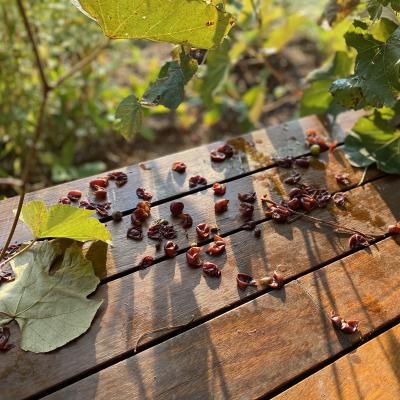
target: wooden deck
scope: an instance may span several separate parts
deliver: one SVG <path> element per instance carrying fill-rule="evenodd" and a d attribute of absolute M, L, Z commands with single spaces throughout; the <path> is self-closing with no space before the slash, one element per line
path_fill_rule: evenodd
<path fill-rule="evenodd" d="M 88 253 L 102 282 L 94 296 L 105 300 L 91 327 L 86 334 L 59 350 L 46 354 L 25 353 L 18 348 L 19 330 L 12 325 L 10 342 L 18 345 L 0 356 L 0 400 L 33 398 L 60 399 L 252 399 L 275 397 L 280 400 L 315 399 L 400 399 L 400 238 L 385 236 L 388 225 L 400 220 L 400 177 L 386 175 L 370 168 L 361 186 L 357 186 L 364 172 L 351 167 L 345 157 L 341 143 L 345 132 L 358 117 L 352 113 L 343 115 L 334 129 L 327 129 L 317 117 L 309 117 L 279 126 L 257 131 L 231 141 L 239 154 L 220 164 L 211 163 L 209 153 L 216 143 L 126 168 L 128 183 L 120 188 L 109 187 L 109 196 L 113 209 L 125 212 L 123 222 L 117 223 L 107 218 L 102 219 L 112 233 L 114 246 L 110 249 L 96 243 Z M 336 192 L 345 190 L 349 201 L 344 209 L 333 206 L 313 211 L 312 215 L 379 236 L 375 243 L 363 250 L 348 250 L 348 235 L 303 219 L 287 224 L 277 224 L 265 217 L 260 198 L 264 194 L 277 201 L 293 187 L 282 182 L 294 171 L 276 167 L 272 156 L 300 156 L 306 154 L 304 131 L 310 128 L 340 143 L 334 152 L 324 152 L 306 169 L 299 169 L 303 181 Z M 126 238 L 131 212 L 137 203 L 136 188 L 141 186 L 153 193 L 151 219 L 164 218 L 170 220 L 178 231 L 179 256 L 168 260 L 146 235 L 143 241 L 136 242 Z M 218 258 L 207 256 L 203 257 L 222 266 L 222 279 L 207 277 L 200 270 L 187 267 L 185 252 L 197 240 L 195 226 L 202 222 L 217 224 L 227 243 L 226 252 Z M 284 274 L 285 286 L 279 290 L 251 287 L 243 291 L 237 288 L 236 275 L 240 271 L 258 278 L 271 274 L 276 268 Z M 253 218 L 262 232 L 260 238 L 242 228 L 243 222 L 238 213 L 238 192 L 256 192 L 258 197 Z M 51 205 L 73 188 L 88 192 L 88 178 L 32 193 L 27 198 L 39 198 Z M 348 336 L 334 329 L 329 318 L 331 309 L 348 318 L 361 320 L 359 332 Z M 177 198 L 185 204 L 185 211 L 193 216 L 193 227 L 185 231 L 169 213 L 170 201 Z M 214 181 L 226 182 L 229 207 L 225 213 L 215 216 L 212 185 Z M 1 243 L 5 239 L 17 199 L 0 201 Z M 189 190 L 188 177 L 199 174 L 207 178 L 208 186 Z M 178 329 L 160 332 L 144 337 L 135 352 L 136 341 L 145 333 L 170 325 L 181 325 Z M 351 184 L 344 189 L 333 178 L 336 173 L 350 173 Z M 185 175 L 173 173 L 170 165 L 177 160 L 186 162 L 188 168 Z M 19 242 L 30 239 L 30 232 L 20 223 L 14 239 Z M 152 255 L 156 262 L 149 268 L 141 271 L 139 264 L 144 255 Z M 106 253 L 108 262 L 99 262 L 99 255 Z"/>

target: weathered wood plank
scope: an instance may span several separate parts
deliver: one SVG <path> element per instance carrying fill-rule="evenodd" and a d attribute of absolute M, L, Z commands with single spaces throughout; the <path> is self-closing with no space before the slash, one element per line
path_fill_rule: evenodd
<path fill-rule="evenodd" d="M 290 278 L 341 255 L 348 250 L 347 244 L 348 236 L 333 234 L 332 230 L 317 227 L 306 221 L 298 221 L 292 225 L 278 225 L 270 221 L 262 224 L 262 238 L 256 240 L 251 232 L 242 231 L 227 237 L 227 254 L 218 258 L 204 257 L 218 263 L 223 269 L 221 280 L 203 277 L 202 272 L 187 267 L 184 255 L 160 263 L 146 270 L 135 273 L 101 286 L 96 296 L 106 300 L 89 332 L 74 342 L 53 353 L 40 355 L 25 353 L 15 348 L 3 355 L 0 367 L 0 389 L 5 397 L 14 398 L 26 397 L 51 386 L 133 349 L 137 339 L 143 333 L 166 325 L 186 323 L 194 316 L 196 320 L 236 303 L 259 289 L 250 289 L 244 292 L 237 289 L 235 279 L 237 272 L 247 272 L 256 277 L 267 275 L 277 268 Z M 386 178 L 350 191 L 351 210 L 324 210 L 318 213 L 321 217 L 374 233 L 380 233 L 383 226 L 400 218 L 400 211 L 396 204 L 398 198 L 393 186 L 399 184 L 400 178 Z M 366 204 L 374 204 L 374 208 L 360 218 L 359 213 Z M 19 334 L 14 326 L 12 330 L 12 342 L 19 343 Z"/>
<path fill-rule="evenodd" d="M 359 117 L 359 113 L 345 113 L 338 122 L 337 129 L 334 134 L 330 135 L 321 123 L 319 119 L 314 116 L 297 120 L 281 125 L 252 132 L 235 140 L 236 148 L 241 149 L 246 142 L 252 145 L 251 151 L 242 152 L 221 164 L 211 163 L 209 155 L 209 149 L 213 149 L 224 142 L 218 142 L 160 158 L 155 160 L 144 163 L 146 169 L 136 165 L 121 169 L 128 174 L 129 179 L 127 184 L 121 188 L 117 188 L 112 182 L 108 190 L 109 194 L 108 198 L 112 203 L 112 210 L 125 210 L 132 209 L 136 204 L 138 199 L 136 193 L 137 187 L 144 187 L 153 193 L 153 202 L 160 201 L 178 194 L 189 193 L 188 180 L 191 176 L 200 174 L 206 177 L 209 184 L 234 177 L 243 173 L 256 170 L 271 164 L 271 159 L 274 155 L 285 156 L 298 156 L 307 152 L 304 142 L 304 131 L 310 128 L 315 128 L 323 135 L 343 140 L 343 131 L 349 129 Z M 89 181 L 95 177 L 89 177 L 27 194 L 26 200 L 40 199 L 49 205 L 54 204 L 71 189 L 79 189 L 85 194 L 89 194 Z M 14 197 L 0 202 L 0 239 L 3 243 L 13 219 L 12 210 L 16 208 L 18 198 Z M 20 242 L 30 237 L 30 231 L 20 222 L 13 240 Z M 171 172 L 171 164 L 176 160 L 184 161 L 188 167 L 186 174 L 182 175 Z"/>
<path fill-rule="evenodd" d="M 163 399 L 171 398 L 184 399 L 255 399 L 268 393 L 353 344 L 361 342 L 362 338 L 384 324 L 400 317 L 398 306 L 400 299 L 400 273 L 394 261 L 400 257 L 400 245 L 390 237 L 376 246 L 359 252 L 290 283 L 282 291 L 267 293 L 210 321 L 116 364 L 51 395 L 47 399 L 73 398 L 77 396 L 81 399 L 103 399 L 128 397 L 132 399 L 152 398 Z M 347 335 L 334 330 L 328 317 L 332 307 L 348 318 L 356 318 L 362 321 L 361 334 Z"/>
<path fill-rule="evenodd" d="M 228 211 L 222 214 L 216 215 L 214 211 L 214 203 L 219 197 L 214 196 L 212 188 L 180 199 L 185 205 L 185 209 L 193 218 L 193 227 L 187 230 L 182 228 L 178 218 L 171 217 L 169 208 L 170 202 L 152 208 L 152 221 L 161 218 L 166 219 L 172 222 L 177 232 L 176 242 L 181 250 L 198 241 L 195 228 L 197 224 L 206 222 L 210 225 L 217 225 L 223 235 L 241 227 L 244 222 L 239 213 L 239 206 L 238 193 L 256 192 L 258 197 L 255 205 L 254 220 L 258 221 L 265 218 L 264 210 L 260 199 L 265 194 L 273 200 L 279 201 L 294 187 L 284 183 L 284 179 L 295 172 L 302 173 L 302 182 L 312 184 L 318 187 L 326 187 L 329 191 L 336 192 L 342 189 L 334 177 L 336 173 L 349 173 L 353 184 L 356 185 L 361 178 L 363 171 L 352 167 L 345 158 L 343 150 L 338 150 L 333 153 L 324 153 L 320 159 L 312 160 L 311 167 L 307 169 L 295 168 L 289 170 L 280 168 L 275 168 L 238 179 L 227 184 L 227 191 L 224 197 L 230 201 Z M 115 246 L 111 251 L 115 264 L 107 265 L 106 276 L 110 276 L 114 274 L 139 265 L 144 255 L 148 255 L 157 258 L 164 256 L 163 246 L 157 251 L 155 242 L 146 236 L 147 228 L 152 222 L 144 224 L 144 230 L 145 236 L 143 241 L 138 242 L 126 239 L 126 233 L 131 224 L 129 215 L 120 223 L 116 224 L 112 222 L 106 224 L 112 233 Z M 377 170 L 371 169 L 366 176 L 367 180 L 375 178 L 381 174 Z"/>
<path fill-rule="evenodd" d="M 152 207 L 152 221 L 161 218 L 171 221 L 176 229 L 178 236 L 175 241 L 182 250 L 198 240 L 195 229 L 196 225 L 203 222 L 218 226 L 222 235 L 239 228 L 244 222 L 239 213 L 239 206 L 238 193 L 256 192 L 259 196 L 255 205 L 254 221 L 260 220 L 265 218 L 260 198 L 266 193 L 270 199 L 278 201 L 294 187 L 283 182 L 286 178 L 295 172 L 302 174 L 302 182 L 311 184 L 317 187 L 325 187 L 333 193 L 342 189 L 334 177 L 336 173 L 348 173 L 353 186 L 357 184 L 363 175 L 363 170 L 351 167 L 345 157 L 343 149 L 337 149 L 333 153 L 325 152 L 317 159 L 312 159 L 310 167 L 306 169 L 295 167 L 290 169 L 274 168 L 235 180 L 227 183 L 227 191 L 224 197 L 230 200 L 228 211 L 219 215 L 214 214 L 214 202 L 220 197 L 215 197 L 212 189 L 206 190 L 188 195 L 181 199 L 185 206 L 185 211 L 192 215 L 194 223 L 192 228 L 186 230 L 182 228 L 178 218 L 171 217 L 169 208 L 170 202 Z M 113 236 L 114 247 L 109 250 L 109 262 L 104 270 L 99 271 L 101 278 L 110 277 L 117 273 L 137 267 L 144 255 L 153 256 L 156 260 L 164 255 L 163 248 L 156 250 L 156 242 L 144 235 L 143 241 L 137 242 L 126 238 L 126 233 L 131 224 L 130 216 L 126 216 L 121 223 L 110 222 L 106 224 Z M 370 168 L 365 178 L 366 181 L 374 179 L 382 174 L 376 169 Z M 23 241 L 32 238 L 28 231 L 26 236 L 18 236 Z M 151 222 L 144 224 L 145 233 Z"/>
<path fill-rule="evenodd" d="M 326 367 L 274 398 L 278 400 L 296 400 L 301 399 L 318 400 L 332 400 L 355 399 L 371 400 L 380 399 L 400 399 L 400 324 L 389 330 Z"/>

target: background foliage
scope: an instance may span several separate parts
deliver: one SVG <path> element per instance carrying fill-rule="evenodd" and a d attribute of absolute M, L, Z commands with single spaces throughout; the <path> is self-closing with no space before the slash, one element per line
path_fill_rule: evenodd
<path fill-rule="evenodd" d="M 229 0 L 225 8 L 235 16 L 237 24 L 221 48 L 209 51 L 203 63 L 201 52 L 193 54 L 200 63 L 196 76 L 185 86 L 185 101 L 173 103 L 176 110 L 172 112 L 162 105 L 143 108 L 143 119 L 139 134 L 126 141 L 117 133 L 120 129 L 115 122 L 115 113 L 120 102 L 127 96 L 143 97 L 152 82 L 156 82 L 162 65 L 177 59 L 172 45 L 136 40 L 112 41 L 90 65 L 51 94 L 39 155 L 39 163 L 35 174 L 36 188 L 96 173 L 103 170 L 172 152 L 231 134 L 238 134 L 263 124 L 271 124 L 303 115 L 328 112 L 334 115 L 351 105 L 343 102 L 343 90 L 349 90 L 357 101 L 359 85 L 350 85 L 358 79 L 336 83 L 335 98 L 328 91 L 334 81 L 352 75 L 359 44 L 353 31 L 374 29 L 373 39 L 385 43 L 396 27 L 394 8 L 398 6 L 398 1 L 342 1 Z M 38 92 L 39 82 L 28 42 L 14 3 L 0 0 L 0 176 L 19 176 L 23 159 L 22 144 L 29 143 L 38 107 Z M 26 1 L 39 43 L 53 81 L 105 40 L 99 27 L 67 2 L 41 1 Z M 367 27 L 353 26 L 353 18 L 363 18 Z M 368 104 L 359 99 L 356 107 Z M 367 4 L 371 17 L 364 11 Z M 321 68 L 310 74 L 312 70 L 322 64 Z"/>

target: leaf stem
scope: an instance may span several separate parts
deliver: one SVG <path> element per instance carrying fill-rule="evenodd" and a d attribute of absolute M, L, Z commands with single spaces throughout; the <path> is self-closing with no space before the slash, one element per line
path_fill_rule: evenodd
<path fill-rule="evenodd" d="M 329 221 L 323 220 L 319 218 L 311 216 L 307 214 L 299 212 L 294 210 L 289 207 L 287 207 L 292 213 L 299 216 L 299 217 L 303 217 L 310 220 L 314 222 L 323 224 L 339 229 L 353 233 L 362 235 L 363 236 L 368 237 L 371 239 L 375 239 L 380 236 L 370 234 L 366 234 L 354 229 L 346 227 L 336 223 Z M 264 199 L 265 202 L 272 205 L 277 206 L 277 203 L 267 199 Z"/>
<path fill-rule="evenodd" d="M 358 188 L 360 186 L 363 185 L 365 179 L 369 166 L 366 166 L 364 169 L 363 174 L 360 180 L 357 185 Z"/>
<path fill-rule="evenodd" d="M 18 252 L 14 254 L 9 258 L 6 261 L 5 259 L 5 263 L 8 263 L 15 258 L 28 250 L 36 243 L 37 239 L 36 238 L 26 243 L 29 243 Z"/>

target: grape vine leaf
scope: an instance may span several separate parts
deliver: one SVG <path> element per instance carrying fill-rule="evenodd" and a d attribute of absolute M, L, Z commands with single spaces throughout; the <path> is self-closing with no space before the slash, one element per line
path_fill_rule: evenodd
<path fill-rule="evenodd" d="M 142 120 L 143 116 L 141 104 L 135 95 L 130 95 L 120 102 L 117 108 L 115 116 L 117 121 L 117 125 L 121 132 L 123 136 L 127 139 L 133 136 L 139 132 L 141 128 L 142 124 Z"/>
<path fill-rule="evenodd" d="M 361 21 L 356 20 L 345 36 L 346 43 L 357 50 L 356 66 L 353 76 L 334 82 L 331 88 L 332 95 L 336 98 L 339 103 L 346 107 L 351 106 L 357 106 L 362 102 L 358 98 L 361 94 L 363 99 L 368 104 L 379 108 L 385 106 L 392 107 L 395 105 L 397 96 L 400 89 L 400 27 L 397 27 L 389 36 L 386 42 L 376 39 L 368 30 L 368 25 Z M 346 94 L 356 94 L 358 101 L 351 101 L 350 104 L 346 104 Z"/>
<path fill-rule="evenodd" d="M 345 138 L 345 148 L 347 156 L 352 165 L 359 167 L 366 167 L 376 162 L 378 168 L 384 172 L 400 174 L 400 131 L 392 122 L 395 117 L 396 113 L 393 109 L 384 108 L 379 110 L 375 109 L 372 115 L 361 118 L 353 128 L 351 133 Z"/>
<path fill-rule="evenodd" d="M 200 0 L 182 0 L 173 2 L 162 0 L 73 0 L 72 3 L 98 23 L 102 29 L 105 35 L 113 39 L 144 39 L 188 45 L 195 47 L 206 49 L 212 48 L 220 44 L 231 28 L 234 22 L 230 14 L 224 11 L 223 2 L 216 4 L 212 1 Z"/>
<path fill-rule="evenodd" d="M 39 200 L 33 200 L 23 205 L 21 213 L 21 219 L 32 231 L 36 239 L 47 238 L 69 238 L 81 242 L 93 240 L 100 240 L 110 244 L 112 238 L 110 233 L 104 225 L 94 218 L 89 218 L 96 212 L 92 210 L 86 210 L 71 206 L 62 204 L 57 204 L 52 206 L 48 209 L 44 202 Z"/>
<path fill-rule="evenodd" d="M 10 261 L 11 265 L 16 276 L 14 281 L 0 286 L 0 327 L 14 320 L 18 323 L 21 331 L 21 346 L 23 350 L 37 353 L 48 352 L 60 347 L 83 334 L 88 330 L 95 315 L 103 300 L 87 299 L 88 295 L 94 292 L 99 283 L 99 279 L 94 274 L 91 262 L 84 258 L 79 246 L 75 243 L 64 252 L 58 244 L 47 241 L 43 241 L 34 244 L 30 249 Z M 57 263 L 58 257 L 62 257 L 61 262 Z"/>
<path fill-rule="evenodd" d="M 339 104 L 346 108 L 359 109 L 365 105 L 363 93 L 362 88 L 362 83 L 357 75 L 352 77 L 343 79 L 338 79 L 333 82 L 329 89 L 331 94 Z"/>
<path fill-rule="evenodd" d="M 367 9 L 371 19 L 374 20 L 378 20 L 384 14 L 388 15 L 393 14 L 393 11 L 400 12 L 400 0 L 367 0 Z M 391 6 L 391 9 L 388 7 Z"/>
<path fill-rule="evenodd" d="M 180 60 L 175 60 L 166 62 L 161 69 L 156 81 L 151 84 L 142 97 L 142 103 L 147 103 L 151 105 L 162 105 L 174 111 L 184 99 L 184 88 L 197 71 L 198 63 L 183 51 L 180 56 Z"/>

